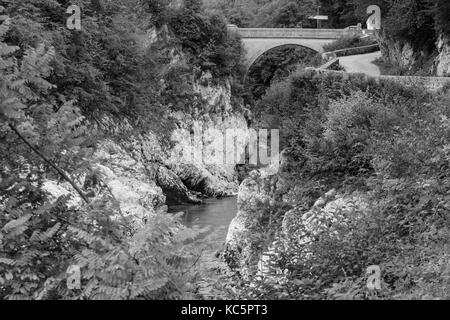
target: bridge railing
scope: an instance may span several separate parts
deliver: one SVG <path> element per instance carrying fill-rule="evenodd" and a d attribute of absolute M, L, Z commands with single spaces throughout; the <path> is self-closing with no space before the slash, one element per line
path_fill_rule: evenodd
<path fill-rule="evenodd" d="M 370 45 L 357 47 L 354 47 L 343 49 L 333 51 L 325 52 L 321 54 L 323 59 L 327 61 L 338 58 L 338 57 L 354 55 L 370 53 L 375 52 L 380 50 L 380 48 L 379 44 L 374 44 Z"/>
<path fill-rule="evenodd" d="M 235 32 L 239 34 L 242 38 L 299 38 L 322 39 L 336 39 L 345 36 L 360 35 L 363 33 L 359 30 L 349 29 L 320 29 L 298 28 L 239 28 L 234 25 L 229 25 L 228 28 L 229 32 Z"/>

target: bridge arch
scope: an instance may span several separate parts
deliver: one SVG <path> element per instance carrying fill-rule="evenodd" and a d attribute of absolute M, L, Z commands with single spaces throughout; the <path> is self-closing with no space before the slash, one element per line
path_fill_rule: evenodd
<path fill-rule="evenodd" d="M 313 51 L 317 53 L 321 52 L 321 49 L 316 47 L 308 46 L 301 44 L 295 43 L 295 41 L 289 41 L 281 44 L 277 44 L 273 43 L 270 45 L 265 47 L 260 50 L 255 50 L 255 52 L 251 52 L 252 56 L 248 55 L 247 57 L 246 64 L 246 73 L 248 73 L 253 65 L 266 55 L 272 51 L 279 49 L 286 48 L 286 49 L 294 47 L 302 48 Z"/>
<path fill-rule="evenodd" d="M 287 74 L 288 70 L 292 70 L 292 67 L 299 63 L 304 63 L 313 59 L 317 51 L 312 48 L 297 44 L 293 44 L 287 43 L 269 48 L 265 51 L 261 51 L 261 54 L 250 60 L 243 76 L 243 84 L 250 96 L 244 101 L 251 104 L 251 101 L 260 99 L 269 86 L 277 72 L 282 72 L 283 74 Z"/>
<path fill-rule="evenodd" d="M 285 45 L 296 45 L 306 47 L 320 53 L 323 52 L 324 46 L 345 35 L 357 34 L 362 31 L 349 29 L 317 29 L 295 28 L 240 28 L 234 25 L 228 25 L 228 32 L 238 34 L 241 38 L 242 43 L 246 51 L 245 63 L 247 70 L 261 56 L 266 52 L 277 47 Z"/>

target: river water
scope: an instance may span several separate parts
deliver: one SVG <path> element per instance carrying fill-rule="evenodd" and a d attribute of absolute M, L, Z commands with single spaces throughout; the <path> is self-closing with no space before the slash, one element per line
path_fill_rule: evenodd
<path fill-rule="evenodd" d="M 206 199 L 201 205 L 181 205 L 169 207 L 169 213 L 173 213 L 184 212 L 183 222 L 186 226 L 190 227 L 209 228 L 208 233 L 214 232 L 218 242 L 225 242 L 228 227 L 232 220 L 237 215 L 237 197 L 227 197 L 229 198 L 213 199 Z"/>
<path fill-rule="evenodd" d="M 206 246 L 202 249 L 202 253 L 197 266 L 201 268 L 202 274 L 205 278 L 197 283 L 199 292 L 207 298 L 216 299 L 218 292 L 221 292 L 220 286 L 211 291 L 211 283 L 220 283 L 221 276 L 226 268 L 224 261 L 220 259 L 218 254 L 223 249 L 229 225 L 237 213 L 237 197 L 231 197 L 219 199 L 207 199 L 200 205 L 181 205 L 169 207 L 169 213 L 175 213 L 184 212 L 183 219 L 183 223 L 188 227 L 195 229 L 209 228 L 209 230 L 200 235 L 198 239 L 201 241 L 201 247 Z M 227 296 L 224 292 L 223 299 Z"/>

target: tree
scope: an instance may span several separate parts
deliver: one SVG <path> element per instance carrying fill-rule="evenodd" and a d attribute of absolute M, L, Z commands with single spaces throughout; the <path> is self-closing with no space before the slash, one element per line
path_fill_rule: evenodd
<path fill-rule="evenodd" d="M 27 15 L 26 11 L 13 19 L 3 16 L 0 26 L 0 142 L 0 210 L 0 299 L 160 299 L 190 297 L 190 289 L 186 284 L 195 280 L 197 273 L 193 268 L 198 260 L 199 246 L 194 240 L 199 234 L 182 226 L 179 217 L 160 213 L 148 212 L 147 223 L 140 228 L 133 228 L 132 217 L 124 217 L 118 203 L 108 190 L 86 194 L 85 185 L 94 171 L 88 160 L 92 146 L 100 139 L 94 129 L 82 114 L 75 101 L 71 100 L 61 91 L 49 81 L 59 70 L 57 53 L 53 47 L 40 44 L 35 48 L 10 45 L 5 39 L 15 39 L 9 32 L 15 32 L 11 26 L 18 26 L 17 21 Z M 42 186 L 46 180 L 60 180 L 60 175 L 77 190 L 52 202 Z M 111 65 L 120 54 L 116 53 L 117 46 L 106 47 L 104 61 L 110 59 L 106 74 L 112 74 Z M 73 288 L 66 284 L 73 278 L 66 272 L 69 266 L 76 266 L 82 271 L 75 281 L 79 284 Z M 73 172 L 86 177 L 83 186 L 77 186 L 70 177 Z M 60 61 L 64 66 L 75 68 L 78 59 Z M 68 200 L 76 197 L 76 192 L 86 201 L 75 205 Z M 81 87 L 74 86 L 75 91 Z"/>

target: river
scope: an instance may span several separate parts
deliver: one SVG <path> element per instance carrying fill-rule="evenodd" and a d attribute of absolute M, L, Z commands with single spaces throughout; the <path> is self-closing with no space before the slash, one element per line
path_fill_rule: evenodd
<path fill-rule="evenodd" d="M 211 290 L 211 283 L 220 283 L 221 278 L 227 267 L 223 260 L 219 258 L 218 254 L 223 248 L 226 238 L 228 227 L 237 213 L 237 197 L 228 197 L 230 198 L 212 199 L 207 199 L 200 205 L 181 205 L 169 207 L 169 213 L 175 213 L 184 212 L 183 222 L 187 227 L 200 228 L 210 228 L 207 232 L 199 236 L 199 240 L 202 242 L 201 246 L 206 245 L 203 250 L 197 266 L 202 270 L 202 274 L 205 278 L 197 282 L 199 293 L 212 299 L 217 299 L 219 292 L 223 293 L 222 300 L 228 295 L 222 291 L 221 287 L 214 285 L 214 290 Z"/>
<path fill-rule="evenodd" d="M 208 199 L 204 200 L 203 204 L 197 205 L 178 205 L 169 207 L 169 213 L 173 213 L 184 212 L 183 222 L 186 226 L 191 227 L 209 228 L 208 233 L 215 232 L 216 234 L 214 238 L 223 243 L 225 241 L 228 227 L 232 220 L 236 216 L 237 210 L 237 197 L 226 197 L 228 198 L 214 199 Z"/>

